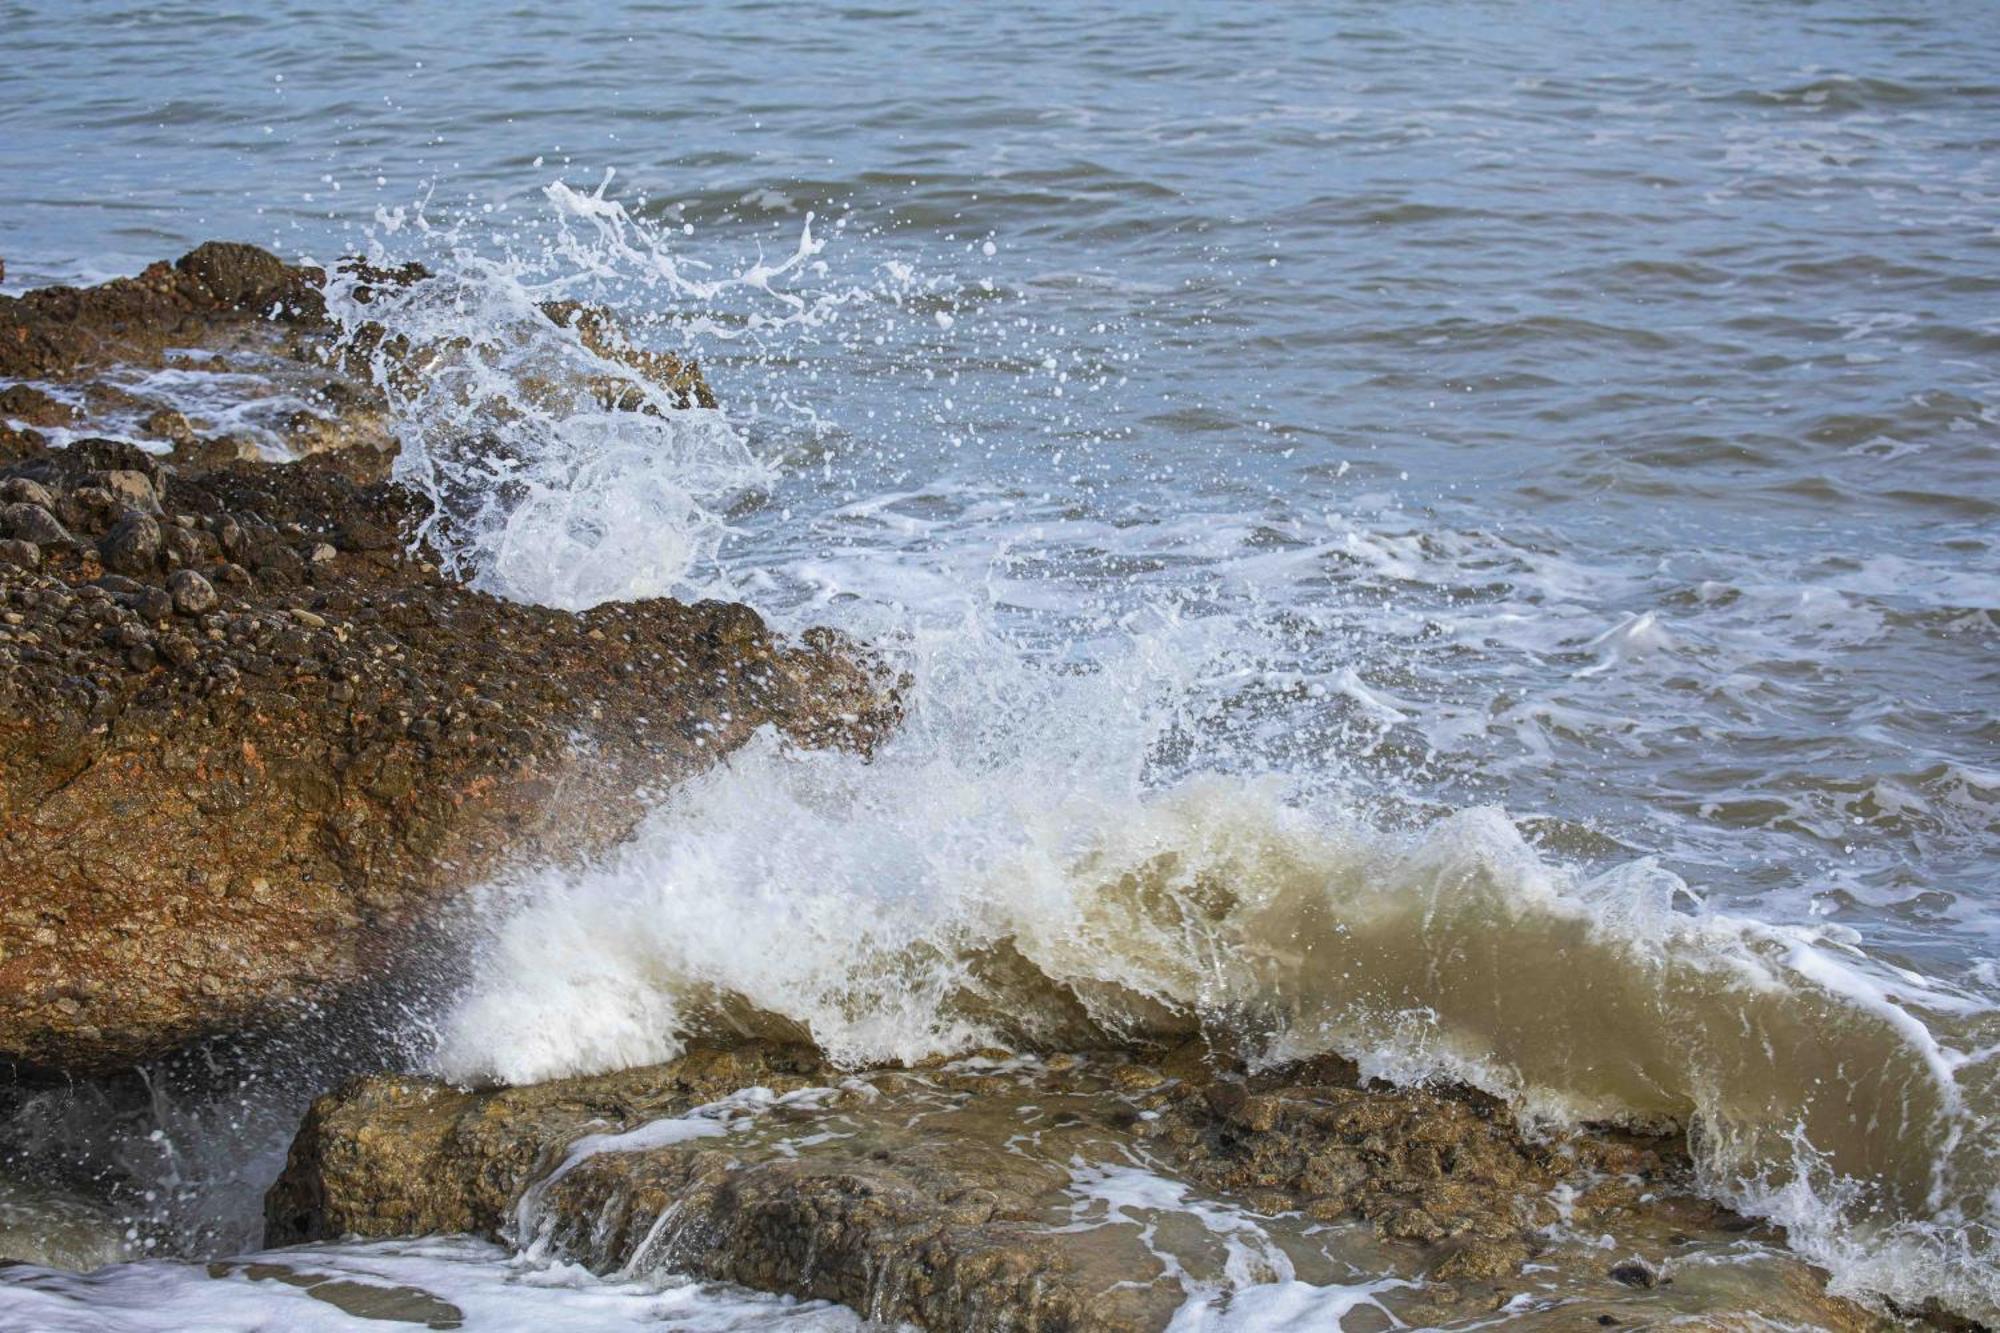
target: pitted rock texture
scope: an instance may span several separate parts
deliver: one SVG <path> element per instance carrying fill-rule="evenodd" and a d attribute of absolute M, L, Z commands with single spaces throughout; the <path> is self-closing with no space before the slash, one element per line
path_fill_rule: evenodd
<path fill-rule="evenodd" d="M 169 348 L 196 346 L 212 338 L 215 327 L 265 319 L 294 326 L 317 326 L 326 312 L 319 290 L 325 275 L 318 270 L 288 266 L 271 254 L 247 245 L 211 241 L 172 263 L 155 263 L 138 276 L 87 288 L 51 287 L 14 297 L 0 296 L 0 378 L 67 381 L 112 364 L 153 363 Z"/>
<path fill-rule="evenodd" d="M 784 642 L 744 605 L 645 600 L 578 614 L 499 601 L 445 576 L 408 538 L 420 501 L 386 481 L 382 450 L 343 448 L 282 465 L 190 438 L 162 457 L 124 441 L 84 437 L 54 449 L 32 430 L 0 430 L 0 1061 L 83 1074 L 151 1058 L 193 1039 L 286 1020 L 395 970 L 461 891 L 513 862 L 582 857 L 625 834 L 659 788 L 701 770 L 767 724 L 801 744 L 867 747 L 898 717 L 892 681 L 855 646 L 826 630 Z M 79 384 L 121 358 L 157 356 L 233 329 L 322 333 L 316 274 L 246 247 L 210 245 L 128 281 L 0 299 L 0 372 Z M 658 357 L 641 369 L 699 384 L 698 370 Z"/>
<path fill-rule="evenodd" d="M 479 1093 L 402 1075 L 359 1079 L 315 1104 L 267 1201 L 267 1243 L 464 1230 L 545 1249 L 600 1270 L 680 1272 L 845 1304 L 873 1319 L 942 1330 L 1160 1330 L 1191 1298 L 1228 1301 L 1217 1233 L 1279 1235 L 1301 1281 L 1332 1282 L 1352 1268 L 1406 1276 L 1384 1299 L 1412 1325 L 1478 1320 L 1522 1297 L 1525 1319 L 1545 1300 L 1551 1328 L 1701 1316 L 1708 1328 L 1751 1327 L 1768 1318 L 1855 1330 L 1879 1326 L 1867 1312 L 1825 1296 L 1818 1276 L 1774 1251 L 1754 1269 L 1726 1258 L 1753 1227 L 1689 1195 L 1689 1165 L 1677 1142 L 1600 1133 L 1531 1139 L 1503 1108 L 1472 1093 L 1364 1086 L 1337 1060 L 1251 1075 L 1213 1070 L 1195 1050 L 1152 1063 L 1117 1052 L 842 1073 L 806 1047 L 757 1044 L 696 1048 L 670 1065 Z M 1558 1240 L 1602 1231 L 1649 1250 L 1658 1288 L 1632 1289 L 1596 1244 Z M 656 1134 L 645 1127 L 693 1111 L 705 1132 Z M 1132 1170 L 1147 1186 L 1111 1185 L 1091 1203 L 1093 1175 Z M 1138 1201 L 1180 1196 L 1181 1226 Z M 1164 1263 L 1156 1246 L 1179 1247 L 1178 1267 Z M 1222 1222 L 1188 1224 L 1191 1206 Z"/>

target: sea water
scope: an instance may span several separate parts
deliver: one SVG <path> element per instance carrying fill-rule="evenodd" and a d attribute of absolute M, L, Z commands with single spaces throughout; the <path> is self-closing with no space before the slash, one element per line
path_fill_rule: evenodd
<path fill-rule="evenodd" d="M 422 260 L 441 277 L 367 312 L 452 353 L 439 375 L 394 389 L 400 475 L 454 518 L 431 535 L 466 575 L 498 595 L 573 607 L 662 593 L 746 599 L 783 628 L 832 622 L 875 644 L 913 679 L 909 720 L 870 763 L 760 739 L 660 803 L 629 843 L 582 870 L 526 867 L 481 891 L 466 986 L 409 1018 L 411 1059 L 454 1079 L 524 1081 L 670 1058 L 710 1020 L 698 998 L 721 989 L 849 1063 L 1201 1034 L 1255 1062 L 1337 1050 L 1383 1078 L 1469 1080 L 1543 1119 L 1692 1125 L 1705 1189 L 1773 1221 L 1846 1292 L 1995 1313 L 2000 965 L 2000 320 L 2000 12 L 1981 4 L 1487 6 L 597 6 L 472 18 L 442 9 L 14 6 L 0 157 L 17 196 L 0 221 L 9 288 L 125 272 L 211 236 L 257 241 L 296 259 Z M 91 1224 L 24 1189 L 0 1213 L 11 1234 L 46 1235 L 49 1261 L 228 1256 L 255 1245 L 254 1204 L 296 1111 L 217 1116 L 162 1108 L 131 1121 L 40 1108 L 36 1144 L 152 1171 L 198 1215 Z M 321 1248 L 300 1261 L 477 1307 L 488 1283 L 641 1320 L 763 1299 L 662 1280 L 623 1287 L 458 1241 Z M 640 342 L 699 359 L 723 407 L 655 415 L 538 408 L 524 382 L 620 371 L 534 312 L 557 297 L 608 304 Z M 253 1327 L 300 1288 L 151 1259 L 79 1280 L 35 1273 L 0 1286 L 0 1311 L 145 1323 L 158 1301 L 212 1301 L 215 1327 Z M 527 470 L 501 495 L 465 452 L 464 412 L 480 406 Z M 1005 946 L 1031 965 L 1011 993 L 964 1004 L 981 955 Z M 839 1327 L 839 1311 L 757 1305 L 740 1318 Z M 1371 1303 L 1308 1297 L 1260 1269 L 1271 1310 Z M 1088 1030 L 1063 1029 L 1055 994 L 1088 996 Z"/>

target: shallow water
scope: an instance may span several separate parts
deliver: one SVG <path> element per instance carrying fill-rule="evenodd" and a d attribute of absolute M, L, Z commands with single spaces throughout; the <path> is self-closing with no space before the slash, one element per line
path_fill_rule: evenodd
<path fill-rule="evenodd" d="M 662 591 L 727 590 L 791 624 L 832 621 L 887 643 L 919 681 L 912 724 L 872 766 L 760 747 L 664 807 L 631 848 L 591 872 L 495 886 L 487 968 L 431 1019 L 446 1072 L 524 1078 L 667 1056 L 706 1020 L 686 998 L 716 983 L 855 1060 L 1193 1026 L 1268 1056 L 1335 1045 L 1390 1075 L 1471 1077 L 1544 1112 L 1696 1121 L 1715 1191 L 1780 1221 L 1846 1288 L 1993 1310 L 2000 982 L 2000 319 L 2000 12 L 1987 5 L 1783 5 L 1597 6 L 1587 20 L 1524 6 L 834 8 L 609 6 L 463 20 L 436 12 L 0 4 L 11 42 L 0 159 L 16 195 L 0 219 L 8 288 L 120 272 L 219 235 L 322 261 L 370 247 L 448 270 L 454 298 L 395 312 L 418 335 L 514 329 L 401 410 L 407 480 L 465 498 L 440 405 L 586 356 L 522 318 L 535 295 L 602 298 L 708 368 L 724 414 L 645 425 L 583 413 L 528 418 L 542 488 L 528 507 L 483 507 L 459 554 L 496 592 L 569 604 Z M 1041 979 L 1096 995 L 1093 1033 L 994 1032 L 993 1011 L 1033 1014 L 1031 992 L 965 1007 L 963 975 L 1000 942 L 1027 950 Z M 745 918 L 800 944 L 779 960 L 740 951 Z"/>

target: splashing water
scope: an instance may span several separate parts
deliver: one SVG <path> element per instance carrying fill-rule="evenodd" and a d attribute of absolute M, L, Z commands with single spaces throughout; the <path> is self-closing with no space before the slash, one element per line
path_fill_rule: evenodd
<path fill-rule="evenodd" d="M 328 312 L 343 325 L 391 403 L 399 449 L 393 476 L 431 502 L 418 534 L 443 555 L 446 567 L 496 595 L 572 609 L 684 590 L 713 577 L 731 500 L 768 484 L 772 475 L 726 415 L 695 403 L 688 380 L 634 372 L 634 363 L 662 364 L 602 324 L 600 301 L 651 292 L 719 313 L 734 295 L 762 296 L 777 313 L 752 308 L 732 326 L 713 312 L 676 324 L 679 339 L 759 336 L 820 319 L 846 297 L 828 292 L 811 301 L 771 285 L 820 252 L 807 218 L 795 253 L 778 264 L 755 263 L 728 279 L 697 280 L 616 202 L 606 197 L 610 174 L 595 192 L 581 193 L 557 181 L 546 192 L 555 214 L 555 232 L 538 261 L 486 258 L 456 229 L 434 231 L 420 211 L 414 225 L 395 218 L 390 235 L 411 224 L 439 259 L 438 274 L 423 281 L 386 281 L 365 266 L 337 270 L 328 288 Z"/>
<path fill-rule="evenodd" d="M 1958 988 L 1872 958 L 1845 927 L 1776 925 L 1710 908 L 1682 879 L 1644 858 L 1585 874 L 1547 861 L 1498 808 L 1431 809 L 1400 831 L 1380 820 L 1384 780 L 1359 765 L 1422 706 L 1298 652 L 1329 620 L 1310 600 L 1270 608 L 1231 589 L 1271 589 L 1272 556 L 1256 551 L 1203 584 L 1160 592 L 1071 563 L 1036 568 L 1035 541 L 1077 540 L 1078 518 L 1012 527 L 1002 548 L 958 541 L 936 520 L 905 524 L 907 575 L 879 565 L 898 551 L 811 555 L 754 566 L 725 553 L 729 496 L 784 483 L 721 410 L 678 408 L 642 376 L 542 311 L 547 301 L 670 296 L 700 313 L 637 317 L 682 339 L 797 336 L 857 317 L 908 318 L 902 303 L 854 284 L 799 296 L 774 285 L 823 251 L 807 229 L 791 258 L 722 279 L 690 279 L 662 236 L 605 196 L 555 187 L 556 236 L 535 264 L 452 253 L 439 279 L 340 305 L 352 329 L 372 321 L 435 359 L 411 389 L 381 352 L 376 374 L 395 397 L 405 447 L 398 473 L 438 505 L 429 540 L 485 588 L 564 606 L 703 586 L 753 588 L 780 618 L 839 618 L 900 656 L 918 684 L 907 726 L 872 760 L 796 751 L 766 736 L 667 799 L 628 844 L 591 867 L 494 885 L 470 986 L 438 1028 L 436 1066 L 454 1080 L 531 1081 L 664 1060 L 705 1032 L 804 1033 L 840 1062 L 910 1061 L 994 1044 L 1034 1049 L 1202 1038 L 1261 1062 L 1339 1051 L 1381 1078 L 1467 1080 L 1546 1120 L 1686 1127 L 1711 1191 L 1788 1226 L 1800 1251 L 1835 1268 L 1839 1289 L 1986 1307 L 2000 1297 L 1990 1260 L 1995 1028 L 1985 1004 Z M 1582 679 L 1678 648 L 1650 613 L 1582 644 Z M 908 496 L 831 510 L 878 535 Z M 638 412 L 602 407 L 605 382 L 638 395 Z M 719 314 L 746 296 L 774 310 Z"/>
<path fill-rule="evenodd" d="M 682 27 L 602 6 L 444 34 L 419 6 L 353 20 L 305 5 L 312 50 L 282 84 L 242 75 L 274 58 L 269 21 L 133 11 L 112 25 L 32 3 L 17 16 L 34 97 L 19 99 L 0 156 L 35 188 L 0 223 L 13 285 L 128 270 L 226 226 L 287 251 L 349 254 L 369 212 L 429 176 L 468 205 L 442 226 L 421 208 L 376 213 L 373 260 L 431 265 L 429 284 L 336 282 L 333 306 L 396 405 L 403 479 L 431 500 L 430 548 L 493 593 L 569 606 L 657 593 L 737 595 L 789 627 L 833 620 L 901 658 L 918 680 L 910 723 L 871 766 L 760 741 L 662 804 L 631 845 L 592 868 L 496 884 L 468 991 L 436 1023 L 434 1061 L 466 1077 L 526 1077 L 658 1058 L 712 1028 L 807 1032 L 841 1058 L 1205 1035 L 1258 1060 L 1339 1048 L 1386 1078 L 1467 1078 L 1540 1115 L 1685 1123 L 1711 1193 L 1778 1222 L 1846 1290 L 1995 1315 L 2000 779 L 1991 709 L 2000 552 L 1994 541 L 1991 256 L 1994 9 L 1956 1 L 1919 8 L 1610 6 L 1589 26 L 1523 8 L 1497 23 L 1450 5 L 1335 26 L 1313 5 L 1201 25 L 1080 6 L 850 7 L 803 25 L 763 7 L 712 7 Z M 255 1169 L 211 1160 L 240 1120 L 155 1108 L 101 1158 L 173 1189 L 154 1235 L 218 1236 L 195 1196 L 253 1198 Z M 1188 1312 L 1229 1324 L 1337 1318 L 1344 1294 L 1269 1282 Z M 634 354 L 700 359 L 725 406 L 699 408 Z M 441 1256 L 322 1254 L 328 1272 L 394 1283 Z M 548 183 L 541 161 L 584 163 L 610 143 L 631 170 L 592 188 Z M 256 434 L 293 407 L 285 400 L 177 407 Z M 159 1266 L 139 1266 L 118 1317 L 160 1325 Z M 486 1253 L 423 1280 L 479 1267 L 481 1318 L 509 1319 Z M 221 1327 L 270 1322 L 240 1271 Z M 565 302 L 609 312 L 611 337 L 549 318 Z M 536 1312 L 605 1311 L 586 1283 Z M 71 1323 L 113 1313 L 111 1283 Z M 749 926 L 787 947 L 746 954 Z"/>

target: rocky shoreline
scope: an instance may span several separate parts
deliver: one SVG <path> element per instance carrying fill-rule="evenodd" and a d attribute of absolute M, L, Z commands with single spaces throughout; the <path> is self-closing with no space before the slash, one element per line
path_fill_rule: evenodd
<path fill-rule="evenodd" d="M 1022 1058 L 1001 1053 L 920 1067 L 843 1072 L 805 1046 L 699 1047 L 667 1066 L 483 1092 L 393 1074 L 357 1080 L 315 1104 L 266 1203 L 270 1243 L 467 1231 L 624 1276 L 671 1271 L 844 1304 L 879 1322 L 937 1329 L 1134 1333 L 1165 1328 L 1191 1299 L 1234 1280 L 1338 1282 L 1351 1271 L 1378 1275 L 1374 1302 L 1411 1326 L 1469 1321 L 1517 1310 L 1523 1326 L 1571 1327 L 1685 1321 L 1710 1329 L 1791 1326 L 1860 1330 L 1888 1325 L 1859 1307 L 1823 1295 L 1820 1275 L 1773 1250 L 1775 1236 L 1698 1198 L 1678 1140 L 1614 1134 L 1532 1135 L 1493 1100 L 1468 1092 L 1367 1086 L 1337 1059 L 1252 1074 L 1211 1059 L 1198 1045 L 1167 1053 L 1097 1052 Z"/>
<path fill-rule="evenodd" d="M 382 478 L 390 447 L 366 393 L 329 371 L 339 404 L 310 434 L 347 443 L 286 464 L 248 460 L 243 443 L 188 434 L 167 454 L 92 435 L 51 394 L 113 369 L 269 338 L 304 374 L 333 358 L 310 274 L 243 247 L 208 246 L 128 282 L 0 299 L 0 376 L 39 375 L 47 386 L 9 385 L 1 410 L 69 424 L 61 449 L 24 422 L 0 430 L 0 833 L 0 1060 L 66 1074 L 101 1072 L 165 1053 L 193 1039 L 292 1016 L 392 967 L 451 898 L 512 861 L 584 856 L 623 835 L 645 809 L 645 793 L 702 769 L 768 723 L 802 743 L 865 746 L 896 717 L 892 689 L 861 652 L 827 631 L 784 642 L 744 605 L 651 600 L 574 613 L 505 602 L 463 586 L 408 536 L 421 501 Z"/>
<path fill-rule="evenodd" d="M 382 399 L 348 364 L 319 294 L 325 277 L 245 246 L 210 244 L 128 281 L 0 298 L 0 1053 L 16 1087 L 103 1077 L 219 1037 L 287 1030 L 401 971 L 437 963 L 455 903 L 509 866 L 586 858 L 623 838 L 661 789 L 702 770 L 768 724 L 800 745 L 868 749 L 898 722 L 898 682 L 862 648 L 827 630 L 785 640 L 744 605 L 643 600 L 576 613 L 503 601 L 468 587 L 412 535 L 423 501 L 388 480 L 395 445 Z M 1371 1086 L 1338 1060 L 1255 1073 L 1201 1048 L 990 1056 L 914 1068 L 838 1070 L 811 1048 L 745 1040 L 653 1067 L 513 1089 L 468 1090 L 400 1073 L 365 1074 L 316 1101 L 266 1202 L 267 1243 L 466 1231 L 539 1249 L 605 1272 L 675 1271 L 849 1305 L 870 1318 L 937 1329 L 1158 1330 L 1189 1301 L 1237 1276 L 1329 1284 L 1394 1273 L 1370 1300 L 1409 1323 L 1510 1313 L 1528 1327 L 1689 1320 L 1708 1328 L 1882 1326 L 1882 1317 L 1825 1294 L 1823 1277 L 1780 1251 L 1781 1237 L 1698 1199 L 1683 1142 L 1607 1132 L 1541 1135 L 1480 1094 Z M 148 395 L 158 375 L 208 377 L 267 410 L 225 426 Z M 697 367 L 636 351 L 623 359 L 689 407 L 715 403 Z M 618 348 L 601 313 L 566 306 L 545 312 L 601 347 Z M 1170 1195 L 1208 1219 L 1207 1235 L 1175 1235 L 1157 1204 Z"/>

